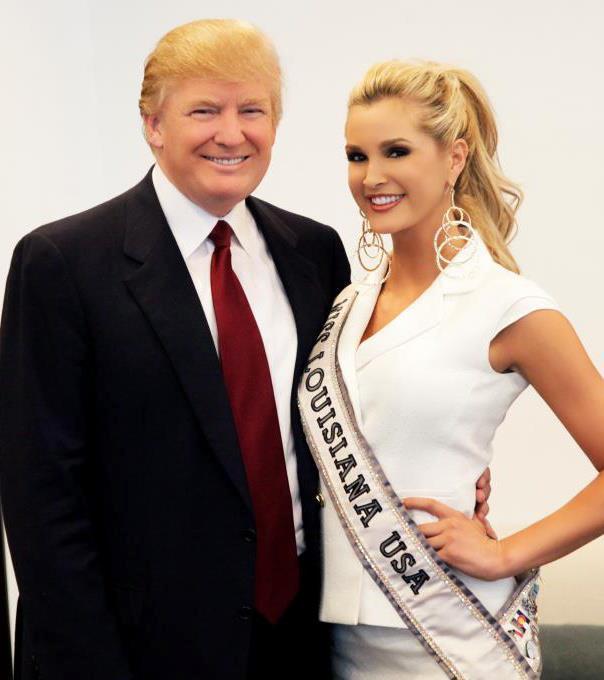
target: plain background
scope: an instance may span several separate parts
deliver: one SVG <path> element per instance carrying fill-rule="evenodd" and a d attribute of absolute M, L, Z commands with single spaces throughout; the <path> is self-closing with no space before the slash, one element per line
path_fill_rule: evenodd
<path fill-rule="evenodd" d="M 488 3 L 480 0 L 435 1 L 382 0 L 378 2 L 310 0 L 303 2 L 224 0 L 217 2 L 126 0 L 0 1 L 0 63 L 2 68 L 0 111 L 2 229 L 0 233 L 0 293 L 3 289 L 12 251 L 19 238 L 36 226 L 95 205 L 137 183 L 153 161 L 142 137 L 137 105 L 144 60 L 162 34 L 178 24 L 204 17 L 239 17 L 254 22 L 275 41 L 285 74 L 285 115 L 278 132 L 271 170 L 255 194 L 288 209 L 307 215 L 338 228 L 352 257 L 360 224 L 358 214 L 347 189 L 343 133 L 347 93 L 371 63 L 388 58 L 426 58 L 449 62 L 472 70 L 484 84 L 496 111 L 500 132 L 500 159 L 507 174 L 523 186 L 527 197 L 519 215 L 520 230 L 512 248 L 524 272 L 552 294 L 573 323 L 599 370 L 604 369 L 604 336 L 601 261 L 604 244 L 604 139 L 602 135 L 604 44 L 604 5 L 597 0 Z M 497 438 L 491 520 L 503 536 L 556 509 L 595 476 L 593 468 L 545 405 L 529 388 L 513 407 Z M 542 622 L 604 623 L 603 538 L 543 571 Z M 16 585 L 10 576 L 11 605 L 14 611 Z"/>

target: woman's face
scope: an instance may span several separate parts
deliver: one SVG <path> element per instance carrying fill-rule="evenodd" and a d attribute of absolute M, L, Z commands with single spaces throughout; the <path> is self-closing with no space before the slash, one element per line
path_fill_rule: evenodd
<path fill-rule="evenodd" d="M 450 149 L 445 149 L 420 128 L 421 109 L 418 105 L 392 96 L 367 105 L 356 105 L 350 109 L 346 126 L 346 151 L 349 162 L 348 176 L 350 189 L 359 207 L 366 214 L 374 232 L 394 234 L 417 226 L 436 230 L 449 203 L 450 189 L 464 165 L 466 144 L 460 139 Z M 459 149 L 459 141 L 464 148 Z"/>

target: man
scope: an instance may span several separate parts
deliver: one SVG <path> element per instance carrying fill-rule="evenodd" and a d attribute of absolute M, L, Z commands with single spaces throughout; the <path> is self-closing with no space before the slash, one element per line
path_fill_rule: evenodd
<path fill-rule="evenodd" d="M 332 229 L 250 197 L 267 170 L 281 110 L 279 64 L 271 44 L 252 26 L 232 20 L 194 21 L 165 35 L 147 61 L 140 102 L 147 140 L 158 162 L 139 185 L 105 204 L 34 230 L 17 245 L 10 272 L 3 315 L 0 354 L 0 468 L 7 529 L 20 592 L 17 632 L 17 678 L 52 680 L 167 680 L 328 677 L 326 648 L 317 620 L 320 569 L 318 545 L 320 500 L 317 475 L 303 437 L 293 394 L 306 359 L 336 294 L 349 282 L 349 268 L 340 239 Z"/>

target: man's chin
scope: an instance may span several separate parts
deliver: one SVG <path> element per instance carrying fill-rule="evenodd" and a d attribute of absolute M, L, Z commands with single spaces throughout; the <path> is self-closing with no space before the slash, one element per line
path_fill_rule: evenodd
<path fill-rule="evenodd" d="M 250 192 L 242 189 L 237 190 L 204 192 L 196 192 L 196 194 L 192 199 L 196 204 L 205 210 L 218 217 L 222 217 L 231 211 L 237 204 L 246 199 Z"/>

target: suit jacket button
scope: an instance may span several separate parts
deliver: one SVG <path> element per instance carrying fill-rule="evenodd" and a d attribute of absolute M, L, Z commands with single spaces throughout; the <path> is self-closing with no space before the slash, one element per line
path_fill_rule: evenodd
<path fill-rule="evenodd" d="M 240 620 L 244 621 L 248 621 L 251 617 L 253 612 L 253 608 L 245 605 L 239 608 L 239 616 Z"/>
<path fill-rule="evenodd" d="M 32 663 L 34 672 L 36 673 L 36 677 L 38 676 L 40 672 L 40 668 L 37 659 L 35 655 L 32 655 L 31 658 Z"/>
<path fill-rule="evenodd" d="M 325 505 L 325 501 L 323 496 L 322 493 L 317 493 L 315 497 L 316 502 L 318 503 L 321 508 L 323 508 Z"/>
<path fill-rule="evenodd" d="M 253 529 L 247 529 L 243 531 L 242 532 L 242 536 L 244 541 L 248 543 L 252 543 L 256 541 L 256 531 Z"/>

